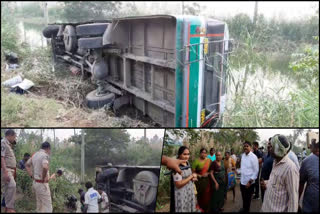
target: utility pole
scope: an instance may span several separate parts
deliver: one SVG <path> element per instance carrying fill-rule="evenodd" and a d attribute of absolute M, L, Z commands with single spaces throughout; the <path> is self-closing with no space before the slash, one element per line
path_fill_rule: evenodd
<path fill-rule="evenodd" d="M 55 129 L 52 129 L 53 133 L 53 144 L 56 145 L 55 133 Z"/>
<path fill-rule="evenodd" d="M 44 22 L 45 20 L 45 24 L 47 27 L 49 22 L 48 17 L 48 11 L 47 4 L 49 3 L 45 2 L 43 4 L 44 20 L 45 18 Z M 47 46 L 49 46 L 49 41 L 50 40 L 46 39 L 47 43 Z"/>
<path fill-rule="evenodd" d="M 182 15 L 184 15 L 184 1 L 182 1 Z"/>
<path fill-rule="evenodd" d="M 253 27 L 255 28 L 257 20 L 258 14 L 258 1 L 255 1 L 254 13 L 253 22 Z"/>
<path fill-rule="evenodd" d="M 48 13 L 47 2 L 43 2 L 44 18 L 45 24 L 48 25 Z"/>
<path fill-rule="evenodd" d="M 147 143 L 146 136 L 146 129 L 144 129 L 144 143 Z"/>
<path fill-rule="evenodd" d="M 43 142 L 43 131 L 45 130 L 41 129 L 40 128 L 41 141 L 42 144 Z"/>
<path fill-rule="evenodd" d="M 81 144 L 81 183 L 84 183 L 85 165 L 84 166 L 85 161 L 85 144 L 84 133 L 84 129 L 82 129 L 81 132 L 82 141 Z"/>

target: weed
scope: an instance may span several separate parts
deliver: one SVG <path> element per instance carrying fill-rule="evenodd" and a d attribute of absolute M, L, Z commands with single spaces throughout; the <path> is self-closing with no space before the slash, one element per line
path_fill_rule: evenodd
<path fill-rule="evenodd" d="M 277 53 L 271 58 L 269 53 L 261 53 L 256 50 L 258 44 L 253 36 L 248 33 L 244 43 L 240 44 L 239 48 L 230 59 L 230 69 L 228 72 L 228 82 L 229 96 L 226 110 L 223 115 L 223 126 L 228 127 L 295 127 L 310 127 L 319 125 L 319 87 L 318 83 L 319 75 L 318 64 L 319 66 L 318 52 L 309 48 L 305 49 L 304 54 L 283 57 L 283 54 Z M 293 58 L 296 61 L 290 62 Z"/>

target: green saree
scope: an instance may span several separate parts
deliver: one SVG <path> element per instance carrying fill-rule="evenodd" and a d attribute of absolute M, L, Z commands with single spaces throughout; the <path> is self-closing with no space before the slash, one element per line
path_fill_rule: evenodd
<path fill-rule="evenodd" d="M 195 183 L 197 191 L 197 199 L 199 208 L 204 211 L 208 211 L 211 193 L 210 189 L 211 191 L 209 180 L 209 176 L 205 177 L 197 178 L 199 179 Z M 203 175 L 208 172 L 211 162 L 212 161 L 208 158 L 205 159 L 205 160 L 201 162 L 199 159 L 197 159 L 193 162 L 192 166 L 192 170 L 198 174 Z"/>

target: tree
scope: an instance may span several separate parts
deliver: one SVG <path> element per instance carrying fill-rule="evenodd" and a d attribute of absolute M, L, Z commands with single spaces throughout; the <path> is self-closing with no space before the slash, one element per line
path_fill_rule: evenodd
<path fill-rule="evenodd" d="M 63 16 L 69 21 L 79 22 L 83 21 L 94 20 L 101 20 L 110 18 L 114 18 L 119 16 L 119 12 L 121 8 L 122 3 L 121 2 L 113 1 L 105 1 L 101 2 L 89 1 L 77 1 L 73 2 L 71 1 L 69 2 L 64 2 Z"/>
<path fill-rule="evenodd" d="M 10 8 L 11 8 L 12 4 L 12 2 L 5 2 L 1 1 L 1 54 L 4 54 L 5 51 L 12 51 L 17 52 L 21 49 L 19 49 L 18 40 L 19 33 L 17 25 L 15 22 L 14 14 Z"/>
<path fill-rule="evenodd" d="M 289 141 L 293 144 L 299 145 L 297 144 L 299 136 L 301 136 L 304 132 L 304 130 L 302 129 L 296 129 L 292 132 L 294 133 L 287 136 L 288 141 Z"/>
<path fill-rule="evenodd" d="M 251 33 L 253 28 L 252 22 L 250 18 L 247 14 L 240 13 L 233 17 L 233 18 L 226 20 L 228 24 L 229 29 L 231 36 L 232 37 L 239 40 L 243 40 L 247 36 L 247 32 Z"/>
<path fill-rule="evenodd" d="M 123 11 L 121 12 L 121 16 L 135 16 L 142 15 L 142 14 L 138 8 L 135 2 L 125 2 L 125 4 L 122 8 Z"/>
<path fill-rule="evenodd" d="M 190 162 L 196 158 L 199 152 L 200 148 L 205 148 L 209 150 L 212 146 L 217 151 L 224 152 L 231 149 L 235 149 L 235 153 L 242 153 L 242 144 L 245 140 L 252 142 L 260 140 L 258 134 L 254 129 L 231 129 L 205 130 L 183 129 L 167 129 L 165 135 L 164 141 L 163 154 L 170 156 L 176 155 L 178 147 L 182 146 L 176 143 L 179 142 L 179 139 L 183 139 L 183 144 L 189 147 L 191 155 Z"/>
<path fill-rule="evenodd" d="M 119 164 L 126 163 L 126 159 L 123 158 L 125 155 L 127 145 L 130 140 L 130 136 L 125 129 L 84 129 L 85 143 L 85 164 L 86 172 L 93 173 L 96 165 L 109 163 L 115 164 Z M 77 135 L 72 137 L 68 140 L 74 142 L 77 144 L 81 144 L 81 135 Z"/>
<path fill-rule="evenodd" d="M 27 2 L 22 4 L 21 12 L 24 18 L 25 17 L 43 17 L 43 10 L 41 8 L 40 2 Z"/>
<path fill-rule="evenodd" d="M 294 59 L 293 60 L 290 64 L 290 68 L 292 69 L 294 74 L 298 77 L 303 86 L 310 84 L 312 84 L 317 87 L 318 90 L 319 88 L 319 83 L 318 85 L 319 77 L 319 42 L 314 48 L 308 47 L 304 50 L 304 53 L 294 55 Z M 319 37 L 314 37 L 316 41 L 320 42 L 319 41 Z"/>
<path fill-rule="evenodd" d="M 183 7 L 184 9 L 183 14 L 188 15 L 193 15 L 198 16 L 200 13 L 200 6 L 199 4 L 194 2 L 194 3 L 191 4 L 193 5 L 187 4 L 184 3 Z"/>
<path fill-rule="evenodd" d="M 135 142 L 129 145 L 126 149 L 125 155 L 124 155 L 123 159 L 126 160 L 126 164 L 129 165 L 144 165 L 155 166 L 159 166 L 161 158 L 162 148 L 163 147 L 159 147 L 151 146 L 152 144 L 149 142 L 152 140 L 147 139 L 146 143 L 143 137 L 142 138 Z"/>

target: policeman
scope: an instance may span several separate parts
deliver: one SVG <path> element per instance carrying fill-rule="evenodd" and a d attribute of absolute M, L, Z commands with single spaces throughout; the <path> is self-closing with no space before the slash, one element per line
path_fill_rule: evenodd
<path fill-rule="evenodd" d="M 1 142 L 1 186 L 4 190 L 4 196 L 6 205 L 5 207 L 5 211 L 9 213 L 15 213 L 14 207 L 15 203 L 16 189 L 16 184 L 15 180 L 16 174 L 16 159 L 12 148 L 15 143 L 16 138 L 16 134 L 14 130 L 10 129 L 8 129 L 5 133 L 5 137 Z"/>
<path fill-rule="evenodd" d="M 52 203 L 50 190 L 48 182 L 49 182 L 49 156 L 51 152 L 51 148 L 49 142 L 42 143 L 41 148 L 38 152 L 34 153 L 31 158 L 27 161 L 26 165 L 26 169 L 28 174 L 33 180 L 33 189 L 36 195 L 36 211 L 41 213 L 48 212 L 52 212 Z"/>

